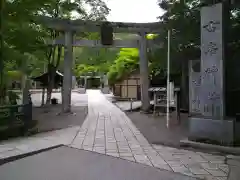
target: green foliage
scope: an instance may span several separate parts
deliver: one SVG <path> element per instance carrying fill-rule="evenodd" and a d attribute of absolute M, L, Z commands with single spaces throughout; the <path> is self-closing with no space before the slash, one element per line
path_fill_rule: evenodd
<path fill-rule="evenodd" d="M 151 40 L 155 39 L 160 35 L 156 34 L 147 34 L 147 39 Z"/>
<path fill-rule="evenodd" d="M 163 28 L 160 35 L 156 38 L 159 42 L 163 42 L 163 47 L 155 49 L 152 51 L 150 60 L 152 64 L 151 65 L 153 68 L 153 73 L 157 73 L 166 72 L 167 52 L 167 32 L 169 28 L 171 31 L 171 70 L 175 73 L 179 73 L 180 75 L 182 65 L 185 63 L 188 63 L 188 60 L 200 59 L 200 36 L 201 38 L 200 29 L 200 1 L 192 0 L 169 0 L 162 0 L 159 4 L 160 8 L 164 9 L 165 13 L 158 18 L 163 22 Z M 240 7 L 234 7 L 230 14 L 230 23 L 226 26 L 229 32 L 227 37 L 229 50 L 228 58 L 229 60 L 230 56 L 240 57 L 239 49 L 240 45 L 240 36 L 239 32 L 240 26 Z"/>
<path fill-rule="evenodd" d="M 109 84 L 113 84 L 129 74 L 130 73 L 135 70 L 138 69 L 139 65 L 138 63 L 139 59 L 139 54 L 138 49 L 132 48 L 122 48 L 119 53 L 117 58 L 111 66 L 110 66 L 108 74 Z"/>
<path fill-rule="evenodd" d="M 87 73 L 91 71 L 93 72 L 100 73 L 98 72 L 107 73 L 109 69 L 109 67 L 116 58 L 117 54 L 119 50 L 115 48 L 89 48 L 86 47 L 82 48 L 75 48 L 74 51 L 74 58 L 76 66 L 75 67 L 75 75 L 82 75 Z"/>
<path fill-rule="evenodd" d="M 13 71 L 8 71 L 7 74 L 8 80 L 12 80 L 10 79 L 15 80 L 21 80 L 22 75 L 23 75 L 21 71 L 15 71 L 17 70 Z"/>
<path fill-rule="evenodd" d="M 44 15 L 56 18 L 74 18 L 96 20 L 104 20 L 110 11 L 103 0 L 80 0 L 82 1 L 76 0 L 71 1 L 65 0 L 43 0 L 39 1 L 25 0 L 17 0 L 12 1 L 6 0 L 2 0 L 0 8 L 0 38 L 3 39 L 0 51 L 2 64 L 0 64 L 0 105 L 6 94 L 6 78 L 16 79 L 15 72 L 21 71 L 24 74 L 30 76 L 37 76 L 43 73 L 49 67 L 54 64 L 57 69 L 58 65 L 62 66 L 63 55 L 57 46 L 50 46 L 45 43 L 47 39 L 56 38 L 61 32 L 50 30 L 42 24 L 38 22 L 38 16 Z M 87 37 L 96 36 L 96 33 L 81 33 L 79 37 Z M 60 61 L 56 61 L 55 59 L 60 59 Z M 89 8 L 87 10 L 85 5 Z"/>
<path fill-rule="evenodd" d="M 116 82 L 121 80 L 132 72 L 139 69 L 139 53 L 138 49 L 132 48 L 121 48 L 119 53 L 112 65 L 109 68 L 108 76 L 110 85 L 111 84 L 113 84 Z M 155 54 L 154 54 L 151 52 L 152 53 L 148 53 L 148 60 L 150 61 L 149 65 L 150 71 L 156 70 L 153 68 L 155 67 L 157 63 L 159 68 L 159 59 L 158 62 L 153 60 L 155 60 Z M 127 39 L 137 39 L 138 37 L 138 35 L 134 34 L 123 34 L 121 36 Z M 158 35 L 154 34 L 148 34 L 147 37 L 147 39 L 153 39 L 158 37 Z M 156 52 L 157 51 L 153 52 L 156 53 Z"/>
<path fill-rule="evenodd" d="M 75 75 L 78 76 L 85 75 L 91 72 L 91 73 L 95 73 L 96 71 L 96 67 L 94 66 L 83 64 L 81 64 L 76 67 L 78 68 L 75 68 Z"/>
<path fill-rule="evenodd" d="M 89 48 L 85 47 L 83 48 L 75 48 L 74 51 L 74 58 L 76 66 L 74 70 L 76 76 L 77 75 L 82 75 L 90 72 L 91 71 L 96 73 L 94 74 L 105 73 L 114 74 L 115 70 L 118 77 L 122 76 L 117 72 L 120 68 L 116 69 L 115 64 L 125 64 L 126 67 L 130 67 L 137 62 L 138 54 L 138 50 L 136 49 L 129 49 L 125 48 L 121 49 L 117 48 Z M 136 34 L 120 33 L 115 33 L 114 35 L 114 39 L 122 40 L 131 39 L 137 39 L 138 35 Z M 86 34 L 88 35 L 84 38 L 91 39 L 98 39 L 100 38 L 98 33 L 97 33 Z M 123 71 L 119 71 L 120 73 Z"/>
<path fill-rule="evenodd" d="M 200 15 L 199 2 L 192 0 L 184 1 L 186 2 L 173 0 L 169 1 L 160 1 L 159 6 L 166 11 L 162 16 L 158 17 L 163 23 L 163 28 L 160 35 L 154 38 L 160 43 L 163 43 L 163 47 L 155 49 L 149 54 L 151 63 L 151 69 L 152 75 L 162 74 L 164 76 L 166 75 L 167 65 L 167 50 L 168 30 L 171 29 L 171 50 L 170 48 L 171 56 L 171 72 L 174 74 L 178 74 L 180 75 L 182 64 L 187 62 L 192 59 L 200 59 L 200 51 L 199 47 L 200 43 Z"/>
<path fill-rule="evenodd" d="M 61 32 L 54 32 L 37 23 L 36 17 L 43 14 L 52 17 L 64 17 L 97 20 L 105 20 L 109 10 L 103 0 L 75 0 L 70 3 L 66 0 L 46 0 L 36 1 L 28 0 L 8 1 L 4 0 L 4 6 L 0 8 L 2 24 L 3 43 L 4 47 L 0 50 L 3 52 L 4 70 L 0 72 L 5 77 L 1 79 L 6 81 L 7 77 L 11 78 L 16 77 L 16 72 L 21 72 L 30 76 L 36 76 L 43 73 L 49 62 L 48 56 L 50 47 L 45 44 L 46 39 L 54 38 Z M 167 55 L 167 30 L 171 28 L 171 71 L 176 74 L 180 74 L 182 65 L 192 59 L 200 58 L 200 1 L 192 0 L 178 1 L 180 0 L 161 0 L 159 6 L 166 11 L 159 19 L 163 24 L 161 34 L 157 35 L 153 34 L 146 35 L 148 39 L 154 39 L 155 42 L 163 43 L 163 47 L 159 48 L 151 48 L 148 54 L 149 66 L 152 75 L 162 74 L 166 75 Z M 109 83 L 114 83 L 138 68 L 138 64 L 139 58 L 137 49 L 97 48 L 87 48 L 75 48 L 74 53 L 75 67 L 74 69 L 75 75 L 79 76 L 90 72 L 99 73 L 108 73 Z M 240 19 L 239 8 L 235 8 L 232 12 L 229 27 L 229 54 L 236 59 L 240 57 L 239 49 L 240 45 Z M 99 33 L 78 32 L 76 35 L 78 39 L 99 39 Z M 114 34 L 114 39 L 135 39 L 139 36 L 135 34 Z M 59 69 L 63 71 L 63 52 L 60 55 Z M 56 46 L 51 56 L 58 57 Z M 89 6 L 88 10 L 84 8 L 85 3 Z M 1 86 L 4 86 L 5 82 L 0 82 Z"/>
<path fill-rule="evenodd" d="M 8 92 L 8 100 L 11 105 L 17 105 L 17 101 L 20 100 L 20 97 L 18 93 L 17 92 L 9 91 Z"/>
<path fill-rule="evenodd" d="M 100 0 L 89 1 L 87 0 L 80 1 L 76 0 L 70 3 L 66 0 L 44 0 L 38 1 L 22 0 L 17 1 L 3 1 L 4 5 L 5 6 L 1 6 L 1 14 L 2 26 L 4 45 L 4 50 L 0 49 L 3 52 L 4 66 L 6 70 L 20 70 L 30 75 L 38 75 L 44 71 L 44 64 L 47 64 L 47 59 L 46 55 L 49 48 L 45 44 L 45 39 L 52 38 L 49 30 L 44 28 L 41 24 L 37 24 L 34 20 L 36 16 L 44 14 L 53 17 L 67 17 L 71 18 L 71 12 L 76 12 L 74 13 L 77 18 L 88 19 L 104 19 L 109 12 L 109 10 L 104 2 Z M 90 11 L 86 11 L 84 4 L 88 4 L 88 7 L 90 7 Z M 89 32 L 87 36 L 92 36 Z M 21 65 L 28 64 L 24 67 Z"/>

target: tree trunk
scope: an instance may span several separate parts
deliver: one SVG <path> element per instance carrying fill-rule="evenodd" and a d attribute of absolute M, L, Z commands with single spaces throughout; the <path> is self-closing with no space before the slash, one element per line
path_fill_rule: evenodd
<path fill-rule="evenodd" d="M 4 68 L 3 64 L 4 58 L 3 60 L 3 55 L 4 49 L 3 51 L 4 46 L 3 35 L 3 20 L 4 10 L 3 5 L 4 7 L 5 0 L 2 0 L 0 3 L 1 3 L 0 8 L 0 40 L 1 38 L 0 43 L 0 105 L 4 105 L 5 101 L 6 94 L 5 91 L 6 91 L 5 89 L 5 85 L 3 81 L 4 77 L 3 78 L 4 74 L 4 70 L 3 72 Z"/>
<path fill-rule="evenodd" d="M 188 76 L 188 61 L 184 60 L 183 59 L 182 67 L 181 84 L 181 109 L 185 110 L 183 111 L 188 111 L 189 109 L 189 93 Z"/>
<path fill-rule="evenodd" d="M 57 56 L 56 63 L 54 66 L 55 56 L 56 45 L 53 50 L 52 58 L 52 62 L 53 63 L 49 64 L 48 72 L 49 74 L 49 78 L 47 92 L 47 97 L 46 104 L 49 105 L 51 100 L 52 91 L 54 87 L 55 83 L 55 79 L 57 67 L 59 66 L 61 56 L 62 48 L 61 46 L 57 46 Z"/>
<path fill-rule="evenodd" d="M 26 63 L 28 63 L 24 61 L 23 63 L 22 61 L 21 67 L 22 77 L 21 81 L 22 95 L 22 103 L 25 104 L 28 100 L 28 96 L 26 95 L 27 91 L 26 93 L 28 87 L 26 86 L 28 86 L 27 82 L 28 84 L 27 75 L 25 74 L 26 68 Z"/>
<path fill-rule="evenodd" d="M 49 75 L 49 79 L 48 83 L 47 92 L 46 105 L 49 105 L 51 101 L 52 89 L 53 91 L 55 81 L 56 69 L 55 67 L 51 67 L 49 71 L 48 70 Z"/>
<path fill-rule="evenodd" d="M 42 93 L 42 101 L 41 106 L 44 106 L 45 98 L 45 88 L 43 86 Z"/>
<path fill-rule="evenodd" d="M 1 83 L 0 92 L 0 105 L 5 105 L 6 104 L 6 100 L 7 92 L 6 88 L 3 83 L 2 85 Z"/>
<path fill-rule="evenodd" d="M 23 98 L 22 96 L 23 100 L 23 104 L 29 104 L 30 102 L 29 101 L 29 97 L 30 83 L 28 79 L 26 79 L 24 88 L 23 89 Z"/>

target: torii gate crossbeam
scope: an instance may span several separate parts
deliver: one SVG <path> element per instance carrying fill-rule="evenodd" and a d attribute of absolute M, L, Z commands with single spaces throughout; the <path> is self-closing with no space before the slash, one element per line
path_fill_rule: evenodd
<path fill-rule="evenodd" d="M 41 17 L 40 21 L 49 28 L 59 30 L 64 32 L 64 38 L 59 38 L 53 41 L 48 41 L 48 44 L 64 44 L 64 70 L 63 89 L 62 100 L 63 104 L 62 109 L 63 112 L 71 112 L 71 98 L 72 76 L 73 54 L 73 46 L 103 47 L 99 41 L 89 40 L 74 40 L 73 37 L 74 33 L 78 31 L 93 32 L 100 32 L 100 27 L 104 22 L 87 21 L 77 20 L 58 19 L 46 17 Z M 112 46 L 115 47 L 132 47 L 139 48 L 140 63 L 141 88 L 141 92 L 142 110 L 145 111 L 149 110 L 150 102 L 148 90 L 149 88 L 149 75 L 148 68 L 147 51 L 147 47 L 149 44 L 153 44 L 153 42 L 146 40 L 146 33 L 159 33 L 162 24 L 158 22 L 156 23 L 129 23 L 113 22 L 109 22 L 113 28 L 114 32 L 137 33 L 141 36 L 137 40 L 127 41 L 115 40 Z M 108 45 L 104 47 L 109 47 Z"/>

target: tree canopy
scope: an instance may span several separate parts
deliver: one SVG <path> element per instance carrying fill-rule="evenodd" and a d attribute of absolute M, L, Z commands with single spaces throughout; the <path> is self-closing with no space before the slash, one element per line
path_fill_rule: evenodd
<path fill-rule="evenodd" d="M 139 68 L 139 54 L 138 49 L 132 48 L 122 48 L 118 54 L 117 57 L 114 62 L 109 68 L 108 76 L 109 80 L 109 83 L 112 84 L 120 80 L 127 75 L 133 71 Z"/>
<path fill-rule="evenodd" d="M 63 18 L 73 18 L 97 20 L 105 20 L 109 12 L 109 10 L 103 0 L 95 0 L 91 1 L 85 0 L 76 0 L 72 1 L 64 0 L 43 0 L 39 1 L 23 0 L 14 1 L 8 0 L 2 0 L 0 8 L 0 23 L 1 55 L 0 59 L 1 61 L 0 65 L 1 69 L 0 87 L 1 95 L 0 99 L 2 99 L 2 93 L 6 87 L 7 83 L 6 82 L 7 77 L 13 73 L 7 73 L 10 72 L 20 71 L 27 76 L 38 76 L 46 70 L 53 72 L 52 71 L 60 66 L 63 54 L 62 47 L 57 45 L 55 46 L 50 46 L 45 43 L 47 39 L 53 39 L 62 33 L 61 32 L 54 30 L 47 29 L 45 26 L 38 22 L 36 17 L 44 15 L 56 18 L 60 17 Z M 88 33 L 86 34 L 81 34 L 78 36 L 92 36 Z"/>
<path fill-rule="evenodd" d="M 35 17 L 43 14 L 52 17 L 62 17 L 99 20 L 105 20 L 110 10 L 102 0 L 95 0 L 91 1 L 85 0 L 75 0 L 70 3 L 66 0 L 45 0 L 39 1 L 21 0 L 15 1 L 5 0 L 1 10 L 1 31 L 4 46 L 1 49 L 4 66 L 4 72 L 20 70 L 29 75 L 34 76 L 38 75 L 44 72 L 44 68 L 47 69 L 46 64 L 52 64 L 56 68 L 62 70 L 63 52 L 60 46 L 53 46 L 50 47 L 45 44 L 45 40 L 51 38 L 58 36 L 62 32 L 53 31 L 48 29 L 34 21 Z M 148 35 L 148 39 L 154 39 L 164 46 L 155 48 L 151 48 L 148 52 L 149 65 L 150 71 L 153 76 L 160 74 L 163 76 L 166 74 L 167 50 L 167 31 L 171 28 L 171 68 L 173 73 L 181 75 L 183 65 L 190 60 L 200 58 L 200 9 L 201 5 L 199 0 L 160 0 L 158 6 L 166 12 L 158 18 L 163 24 L 163 29 L 159 35 Z M 138 61 L 139 61 L 138 50 L 133 48 L 128 49 L 124 48 L 119 49 L 115 48 L 92 48 L 83 47 L 74 49 L 74 64 L 75 62 L 74 72 L 77 76 L 91 72 L 108 74 L 109 80 L 113 83 L 132 71 L 139 68 Z M 239 8 L 235 7 L 231 11 L 228 32 L 228 55 L 235 59 L 240 56 L 239 47 L 240 12 Z M 88 33 L 84 32 L 75 35 L 81 38 L 94 39 L 99 39 L 99 33 Z M 135 34 L 114 34 L 114 39 L 133 39 L 138 36 Z"/>

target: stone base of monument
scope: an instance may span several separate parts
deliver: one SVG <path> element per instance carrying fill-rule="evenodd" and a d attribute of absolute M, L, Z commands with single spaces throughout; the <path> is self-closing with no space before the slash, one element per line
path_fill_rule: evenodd
<path fill-rule="evenodd" d="M 103 87 L 101 90 L 103 94 L 109 94 L 111 92 L 109 87 Z"/>
<path fill-rule="evenodd" d="M 183 139 L 181 140 L 180 141 L 180 146 L 183 147 L 190 147 L 198 149 L 206 150 L 208 151 L 219 152 L 229 154 L 239 155 L 240 153 L 240 147 L 223 146 L 211 144 L 201 143 L 194 141 L 192 141 L 188 139 Z"/>
<path fill-rule="evenodd" d="M 189 140 L 192 140 L 198 142 L 205 142 L 211 144 L 223 145 L 232 146 L 237 145 L 234 143 L 240 142 L 240 123 L 239 121 L 228 119 L 230 120 L 224 119 L 226 120 L 217 120 L 209 119 L 202 117 L 190 117 L 189 122 L 189 128 L 190 132 L 189 133 Z"/>

